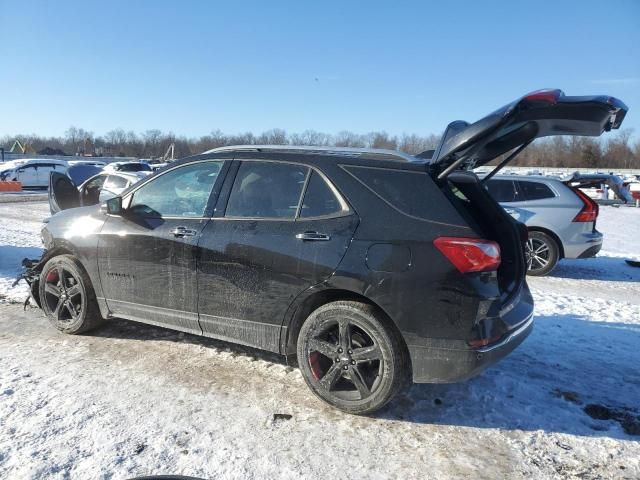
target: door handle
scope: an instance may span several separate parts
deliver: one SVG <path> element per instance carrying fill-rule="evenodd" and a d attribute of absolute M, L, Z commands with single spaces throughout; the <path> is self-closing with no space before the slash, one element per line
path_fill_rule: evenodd
<path fill-rule="evenodd" d="M 194 236 L 198 233 L 197 232 L 196 230 L 189 229 L 183 226 L 179 226 L 174 228 L 171 232 L 172 233 L 174 237 L 182 238 L 185 237 Z"/>
<path fill-rule="evenodd" d="M 331 238 L 329 235 L 316 232 L 312 231 L 305 232 L 296 234 L 296 239 L 307 241 L 327 241 Z"/>

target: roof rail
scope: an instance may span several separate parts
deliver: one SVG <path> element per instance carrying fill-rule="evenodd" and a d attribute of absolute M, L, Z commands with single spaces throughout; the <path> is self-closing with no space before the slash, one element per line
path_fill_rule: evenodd
<path fill-rule="evenodd" d="M 357 148 L 347 147 L 331 147 L 309 146 L 279 145 L 239 145 L 235 146 L 226 146 L 213 149 L 203 152 L 205 154 L 215 153 L 229 151 L 269 151 L 276 152 L 280 151 L 285 152 L 303 152 L 309 154 L 325 155 L 348 156 L 366 158 L 389 159 L 401 160 L 411 162 L 420 162 L 424 160 L 399 151 L 386 149 Z"/>

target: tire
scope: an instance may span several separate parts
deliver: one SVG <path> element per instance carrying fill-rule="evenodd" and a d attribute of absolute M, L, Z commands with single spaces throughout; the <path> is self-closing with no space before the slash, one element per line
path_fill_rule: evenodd
<path fill-rule="evenodd" d="M 538 231 L 529 231 L 529 237 L 525 249 L 525 254 L 528 269 L 527 274 L 531 276 L 544 276 L 551 272 L 555 267 L 559 260 L 559 247 L 556 241 L 548 234 Z"/>
<path fill-rule="evenodd" d="M 52 258 L 46 263 L 41 272 L 39 284 L 39 292 L 42 310 L 54 327 L 64 333 L 71 334 L 78 334 L 86 332 L 101 325 L 104 321 L 101 315 L 90 279 L 82 266 L 72 255 L 61 255 Z"/>
<path fill-rule="evenodd" d="M 347 413 L 362 415 L 370 414 L 382 408 L 407 385 L 411 377 L 410 363 L 405 345 L 398 331 L 389 327 L 383 314 L 375 306 L 353 301 L 336 301 L 324 305 L 313 311 L 303 324 L 298 337 L 297 348 L 298 362 L 304 379 L 313 393 L 327 403 Z"/>

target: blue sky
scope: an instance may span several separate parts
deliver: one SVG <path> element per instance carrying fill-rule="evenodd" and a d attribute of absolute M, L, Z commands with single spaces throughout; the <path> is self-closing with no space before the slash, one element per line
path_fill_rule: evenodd
<path fill-rule="evenodd" d="M 376 130 L 425 134 L 440 133 L 448 122 L 457 118 L 472 121 L 527 92 L 544 87 L 557 87 L 572 95 L 609 93 L 631 106 L 624 127 L 634 127 L 636 138 L 640 137 L 640 1 L 448 1 L 444 2 L 298 1 L 215 2 L 211 1 L 0 1 L 0 135 L 22 133 L 61 135 L 71 124 L 100 134 L 117 127 L 140 132 L 154 128 L 195 137 L 217 129 L 230 133 L 250 131 L 258 133 L 276 126 L 295 133 L 309 128 L 333 134 L 345 129 L 361 133 Z"/>

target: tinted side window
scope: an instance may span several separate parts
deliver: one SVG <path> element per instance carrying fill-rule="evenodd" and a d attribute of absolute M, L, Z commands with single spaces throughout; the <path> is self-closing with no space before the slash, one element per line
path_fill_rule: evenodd
<path fill-rule="evenodd" d="M 143 186 L 135 192 L 129 209 L 135 213 L 147 216 L 163 216 L 200 217 L 204 216 L 209 197 L 222 166 L 223 161 L 211 161 L 182 166 L 157 177 Z"/>
<path fill-rule="evenodd" d="M 518 181 L 522 194 L 526 200 L 537 200 L 549 198 L 553 198 L 556 196 L 553 192 L 546 184 L 538 182 L 522 181 Z"/>
<path fill-rule="evenodd" d="M 267 162 L 243 161 L 236 176 L 228 201 L 225 216 L 230 217 L 261 218 L 276 218 L 291 219 L 295 218 L 303 189 L 309 169 L 301 165 Z"/>
<path fill-rule="evenodd" d="M 512 202 L 516 201 L 516 192 L 514 182 L 511 180 L 490 180 L 487 184 L 487 189 L 490 195 L 498 202 Z"/>
<path fill-rule="evenodd" d="M 303 202 L 300 213 L 300 218 L 316 217 L 337 214 L 348 211 L 348 207 L 343 200 L 338 198 L 334 192 L 321 175 L 316 172 L 312 172 L 306 189 Z"/>
<path fill-rule="evenodd" d="M 393 207 L 406 214 L 425 219 L 433 218 L 433 210 L 434 206 L 425 201 L 425 194 L 430 188 L 429 182 L 432 182 L 427 173 L 420 172 L 368 167 L 343 167 L 372 191 Z"/>

